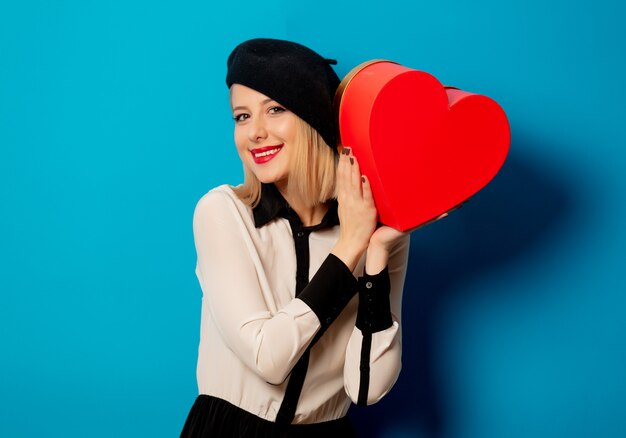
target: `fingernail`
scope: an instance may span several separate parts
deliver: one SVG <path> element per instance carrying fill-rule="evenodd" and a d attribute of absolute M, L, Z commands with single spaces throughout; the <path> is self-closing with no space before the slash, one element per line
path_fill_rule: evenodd
<path fill-rule="evenodd" d="M 350 164 L 353 165 L 354 163 L 354 158 L 352 157 L 350 157 Z"/>
<path fill-rule="evenodd" d="M 350 148 L 346 148 L 348 147 L 344 148 L 342 152 L 346 155 L 349 155 L 350 153 Z"/>
<path fill-rule="evenodd" d="M 365 177 L 363 176 L 361 176 L 361 179 L 364 184 L 365 182 Z"/>

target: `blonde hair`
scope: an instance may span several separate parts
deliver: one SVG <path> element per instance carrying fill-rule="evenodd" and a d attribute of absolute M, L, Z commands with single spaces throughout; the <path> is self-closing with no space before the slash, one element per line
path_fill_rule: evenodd
<path fill-rule="evenodd" d="M 323 139 L 320 134 L 301 118 L 296 117 L 297 140 L 292 155 L 287 190 L 300 198 L 309 206 L 315 206 L 336 197 L 336 169 L 338 156 Z M 261 183 L 250 169 L 244 163 L 244 184 L 232 188 L 236 195 L 246 204 L 253 208 L 259 203 L 261 194 Z"/>

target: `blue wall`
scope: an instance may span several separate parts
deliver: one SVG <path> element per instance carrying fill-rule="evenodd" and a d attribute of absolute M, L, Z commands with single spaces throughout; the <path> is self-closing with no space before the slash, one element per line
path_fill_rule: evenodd
<path fill-rule="evenodd" d="M 238 41 L 259 36 L 293 39 L 339 60 L 339 75 L 368 58 L 385 58 L 432 73 L 443 82 L 496 99 L 508 114 L 512 131 L 511 153 L 497 178 L 459 211 L 414 233 L 404 312 L 404 368 L 398 385 L 379 405 L 350 412 L 366 437 L 626 437 L 626 286 L 625 119 L 626 86 L 624 6 L 616 1 L 579 2 L 530 0 L 511 2 L 477 0 L 430 2 L 232 2 L 213 7 L 209 2 L 105 1 L 3 2 L 0 13 L 0 436 L 127 437 L 176 437 L 197 392 L 195 377 L 201 294 L 196 278 L 191 219 L 196 200 L 214 185 L 240 182 L 240 166 L 234 149 L 224 76 L 226 56 Z"/>

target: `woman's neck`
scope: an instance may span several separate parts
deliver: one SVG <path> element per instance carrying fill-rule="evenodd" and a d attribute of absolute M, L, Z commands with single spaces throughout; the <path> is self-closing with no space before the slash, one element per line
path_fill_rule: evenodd
<path fill-rule="evenodd" d="M 286 189 L 286 185 L 276 185 L 278 189 L 289 205 L 298 215 L 304 226 L 311 226 L 318 225 L 322 220 L 328 209 L 327 203 L 313 206 L 307 206 L 305 202 L 300 198 L 289 193 Z"/>

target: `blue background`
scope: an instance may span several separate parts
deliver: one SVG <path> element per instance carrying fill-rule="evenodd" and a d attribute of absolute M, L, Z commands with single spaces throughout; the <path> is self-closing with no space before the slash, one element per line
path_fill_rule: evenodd
<path fill-rule="evenodd" d="M 499 175 L 461 210 L 414 233 L 405 299 L 403 372 L 392 392 L 377 405 L 349 413 L 366 437 L 626 437 L 626 287 L 625 116 L 626 38 L 623 3 L 616 1 L 581 2 L 531 0 L 511 2 L 477 0 L 428 2 L 298 2 L 114 1 L 2 2 L 0 16 L 0 437 L 177 437 L 196 394 L 195 369 L 199 329 L 201 291 L 194 274 L 195 260 L 191 223 L 194 204 L 210 187 L 241 181 L 224 81 L 226 56 L 239 41 L 258 36 L 292 39 L 340 61 L 336 69 L 341 77 L 360 62 L 383 57 L 434 74 L 441 82 L 495 98 L 507 112 L 512 130 L 511 151 Z"/>

